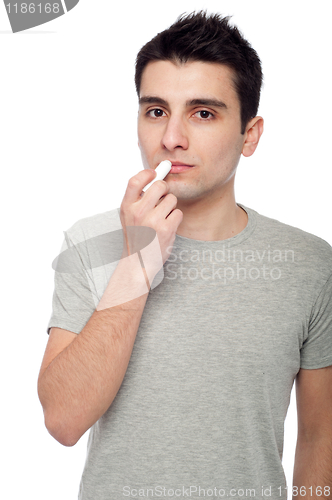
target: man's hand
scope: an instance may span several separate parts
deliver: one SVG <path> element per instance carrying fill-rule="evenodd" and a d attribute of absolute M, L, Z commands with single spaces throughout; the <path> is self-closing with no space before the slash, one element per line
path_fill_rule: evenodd
<path fill-rule="evenodd" d="M 120 218 L 124 233 L 127 250 L 127 255 L 135 252 L 135 246 L 126 229 L 129 226 L 143 226 L 150 227 L 156 231 L 160 247 L 163 263 L 168 259 L 175 240 L 176 232 L 183 218 L 183 214 L 180 210 L 175 208 L 177 203 L 177 199 L 173 194 L 169 193 L 169 185 L 164 181 L 157 181 L 143 194 L 142 189 L 155 178 L 155 172 L 150 169 L 141 171 L 130 179 L 120 208 Z M 153 257 L 151 254 L 151 262 L 153 262 Z"/>

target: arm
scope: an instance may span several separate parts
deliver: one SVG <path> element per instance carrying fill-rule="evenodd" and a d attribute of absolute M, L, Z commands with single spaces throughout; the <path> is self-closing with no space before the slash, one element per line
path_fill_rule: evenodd
<path fill-rule="evenodd" d="M 144 281 L 145 289 L 140 297 L 117 306 L 95 311 L 79 335 L 59 329 L 52 329 L 40 372 L 38 383 L 38 393 L 44 412 L 46 426 L 51 435 L 62 444 L 68 446 L 74 445 L 85 432 L 98 420 L 111 404 L 119 389 L 126 371 L 147 297 L 147 287 Z M 128 276 L 127 270 L 118 265 L 101 300 L 109 293 L 112 288 L 116 290 L 119 281 L 133 285 L 133 276 Z"/>
<path fill-rule="evenodd" d="M 149 291 L 147 275 L 151 284 L 153 277 L 159 269 L 147 268 L 142 279 L 142 268 L 135 265 L 131 266 L 131 258 L 121 259 L 108 284 L 100 303 L 78 336 L 66 330 L 52 329 L 38 379 L 38 393 L 44 412 L 46 426 L 52 436 L 62 444 L 68 446 L 74 445 L 87 430 L 102 416 L 112 403 L 119 389 L 127 369 L 136 336 Z M 177 200 L 173 194 L 166 195 L 169 188 L 165 182 L 159 181 L 152 185 L 141 198 L 142 189 L 154 176 L 151 170 L 143 170 L 130 180 L 121 207 L 121 220 L 126 238 L 125 228 L 129 226 L 147 226 L 156 229 L 164 263 L 169 249 L 173 245 L 177 228 L 183 217 L 181 210 L 174 210 Z M 130 242 L 125 241 L 124 255 L 130 254 Z M 131 300 L 133 287 L 138 290 L 137 298 Z M 112 305 L 120 297 L 122 302 L 118 305 Z M 157 204 L 161 196 L 165 197 Z"/>
<path fill-rule="evenodd" d="M 293 481 L 293 500 L 307 499 L 305 500 L 332 499 L 332 366 L 324 368 L 308 370 L 300 369 L 296 379 L 296 393 L 298 420 L 298 435 L 295 458 Z"/>

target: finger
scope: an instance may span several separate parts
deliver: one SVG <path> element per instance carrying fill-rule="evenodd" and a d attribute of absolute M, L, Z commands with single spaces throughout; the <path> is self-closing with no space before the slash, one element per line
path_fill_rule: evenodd
<path fill-rule="evenodd" d="M 166 196 L 170 188 L 168 184 L 164 181 L 160 180 L 158 180 L 151 186 L 149 188 L 146 192 L 142 192 L 141 196 L 141 200 L 145 199 L 144 200 L 146 207 L 154 208 L 157 204 L 158 206 L 158 201 L 164 196 Z"/>
<path fill-rule="evenodd" d="M 157 216 L 161 218 L 166 219 L 172 211 L 176 208 L 177 203 L 177 199 L 174 194 L 169 193 L 163 198 L 155 208 Z"/>
<path fill-rule="evenodd" d="M 162 196 L 161 197 L 158 201 L 156 205 L 156 207 L 160 204 L 163 199 L 165 198 L 166 194 Z"/>
<path fill-rule="evenodd" d="M 126 203 L 131 204 L 135 202 L 139 199 L 142 192 L 143 187 L 144 187 L 155 178 L 156 174 L 153 169 L 144 169 L 134 176 L 129 179 L 126 191 L 123 200 Z"/>
<path fill-rule="evenodd" d="M 180 210 L 175 208 L 167 215 L 166 219 L 172 224 L 176 231 L 183 219 L 183 212 Z"/>

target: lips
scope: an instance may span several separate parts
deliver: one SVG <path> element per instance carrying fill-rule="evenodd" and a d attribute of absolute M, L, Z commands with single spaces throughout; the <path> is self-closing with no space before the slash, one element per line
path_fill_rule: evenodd
<path fill-rule="evenodd" d="M 186 164 L 178 161 L 172 161 L 172 165 L 171 169 L 169 173 L 171 174 L 174 173 L 178 173 L 183 172 L 192 168 L 193 168 L 193 165 Z"/>

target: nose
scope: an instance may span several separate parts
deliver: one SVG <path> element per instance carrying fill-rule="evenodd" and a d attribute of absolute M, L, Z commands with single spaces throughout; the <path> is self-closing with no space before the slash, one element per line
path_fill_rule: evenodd
<path fill-rule="evenodd" d="M 171 116 L 168 120 L 162 139 L 162 147 L 170 151 L 171 151 L 177 148 L 180 148 L 185 150 L 188 149 L 189 144 L 188 135 L 181 117 L 177 116 Z"/>

